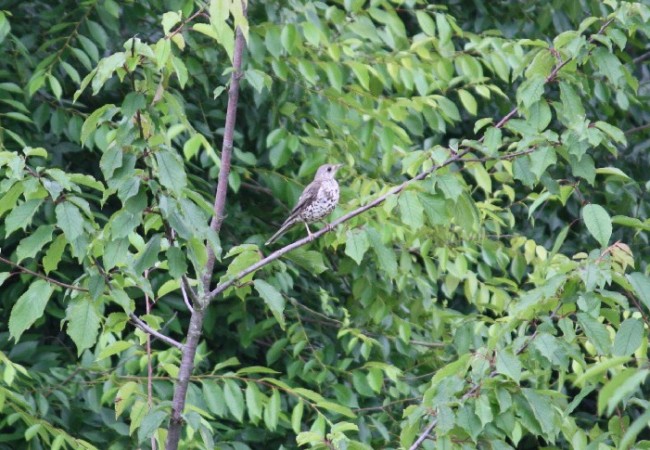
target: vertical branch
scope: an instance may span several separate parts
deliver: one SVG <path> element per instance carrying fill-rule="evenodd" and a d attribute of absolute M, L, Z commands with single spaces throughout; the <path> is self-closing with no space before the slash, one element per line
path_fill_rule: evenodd
<path fill-rule="evenodd" d="M 206 308 L 210 300 L 210 284 L 216 256 L 211 246 L 207 244 L 208 256 L 205 268 L 201 278 L 202 288 L 192 311 L 185 344 L 182 350 L 182 357 L 172 403 L 172 409 L 166 445 L 166 450 L 177 450 L 183 426 L 182 413 L 185 405 L 188 386 L 193 369 L 196 350 L 201 337 L 202 326 Z M 223 222 L 227 193 L 234 133 L 239 92 L 239 81 L 241 77 L 241 65 L 245 42 L 242 30 L 238 27 L 236 31 L 233 59 L 233 68 L 228 95 L 228 100 L 221 156 L 221 163 L 214 203 L 214 215 L 210 224 L 211 229 L 218 233 Z M 245 17 L 247 12 L 247 0 L 242 0 L 243 12 Z"/>
<path fill-rule="evenodd" d="M 146 337 L 147 368 L 147 398 L 148 410 L 151 411 L 153 404 L 152 386 L 153 370 L 152 365 L 151 342 L 151 335 L 147 332 Z M 149 295 L 145 293 L 145 302 L 146 314 L 150 314 L 151 307 Z M 152 450 L 156 450 L 156 440 L 155 436 L 151 436 L 151 446 Z M 148 278 L 148 270 L 146 270 L 143 277 Z"/>

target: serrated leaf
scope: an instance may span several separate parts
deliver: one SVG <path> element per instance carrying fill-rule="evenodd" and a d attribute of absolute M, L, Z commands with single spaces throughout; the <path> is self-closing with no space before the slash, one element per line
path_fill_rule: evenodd
<path fill-rule="evenodd" d="M 354 260 L 359 265 L 360 265 L 364 255 L 370 246 L 366 232 L 362 229 L 357 229 L 353 230 L 349 230 L 346 234 L 346 243 L 345 254 Z"/>
<path fill-rule="evenodd" d="M 155 154 L 158 165 L 158 173 L 159 179 L 162 185 L 178 195 L 187 184 L 186 174 L 180 157 L 175 153 L 163 149 Z"/>
<path fill-rule="evenodd" d="M 67 242 L 65 235 L 61 234 L 55 238 L 55 239 L 49 247 L 44 256 L 42 260 L 44 270 L 46 274 L 49 274 L 51 271 L 56 270 L 61 259 L 66 246 Z"/>
<path fill-rule="evenodd" d="M 11 311 L 9 319 L 9 332 L 11 337 L 18 341 L 23 332 L 31 326 L 38 319 L 43 315 L 47 303 L 54 290 L 53 286 L 44 280 L 35 280 L 29 287 L 26 292 L 21 295 L 16 302 Z"/>
<path fill-rule="evenodd" d="M 527 108 L 539 101 L 544 92 L 545 79 L 544 76 L 536 75 L 524 81 L 517 90 L 517 103 Z"/>
<path fill-rule="evenodd" d="M 414 230 L 418 230 L 423 226 L 424 222 L 423 206 L 419 200 L 417 193 L 413 191 L 408 190 L 401 193 L 398 200 L 398 204 L 400 209 L 402 221 Z"/>
<path fill-rule="evenodd" d="M 555 436 L 556 430 L 556 422 L 557 415 L 556 410 L 548 396 L 539 393 L 532 389 L 524 388 L 522 392 L 527 400 L 534 415 L 540 425 L 543 432 L 547 437 L 551 437 Z"/>
<path fill-rule="evenodd" d="M 14 231 L 20 228 L 25 229 L 31 222 L 34 215 L 43 202 L 43 199 L 30 199 L 21 204 L 9 213 L 5 220 L 5 236 L 9 236 Z"/>
<path fill-rule="evenodd" d="M 51 241 L 54 228 L 54 225 L 42 225 L 34 232 L 27 237 L 21 240 L 16 250 L 17 262 L 21 262 L 24 258 L 33 258 L 42 248 L 46 244 Z"/>
<path fill-rule="evenodd" d="M 376 255 L 378 263 L 382 269 L 388 276 L 393 277 L 397 276 L 397 262 L 395 252 L 383 243 L 379 234 L 376 230 L 369 228 L 367 231 L 369 242 Z"/>
<path fill-rule="evenodd" d="M 57 221 L 57 225 L 64 233 L 69 242 L 73 241 L 83 234 L 83 227 L 84 219 L 77 206 L 68 201 L 64 201 L 56 206 L 55 211 Z"/>
<path fill-rule="evenodd" d="M 497 372 L 508 376 L 518 383 L 521 378 L 521 370 L 522 368 L 521 363 L 517 357 L 509 350 L 503 349 L 497 353 L 496 364 L 496 368 Z"/>

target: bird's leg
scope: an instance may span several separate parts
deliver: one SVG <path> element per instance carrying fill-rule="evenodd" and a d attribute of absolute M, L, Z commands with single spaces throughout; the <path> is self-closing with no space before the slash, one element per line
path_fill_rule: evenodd
<path fill-rule="evenodd" d="M 326 232 L 329 232 L 333 230 L 333 228 L 332 224 L 328 222 L 324 222 L 324 227 L 326 230 Z"/>
<path fill-rule="evenodd" d="M 310 242 L 312 239 L 313 241 L 313 235 L 307 223 L 308 222 L 303 222 L 305 225 Z"/>

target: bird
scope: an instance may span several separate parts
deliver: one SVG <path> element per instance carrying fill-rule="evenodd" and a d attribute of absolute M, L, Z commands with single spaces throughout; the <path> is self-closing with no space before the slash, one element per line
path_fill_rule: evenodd
<path fill-rule="evenodd" d="M 339 200 L 339 185 L 335 178 L 335 174 L 342 164 L 324 164 L 319 167 L 312 182 L 304 189 L 297 202 L 287 218 L 278 230 L 265 244 L 270 245 L 280 237 L 290 228 L 298 222 L 303 222 L 310 237 L 312 236 L 308 223 L 318 222 L 330 214 L 336 206 Z"/>

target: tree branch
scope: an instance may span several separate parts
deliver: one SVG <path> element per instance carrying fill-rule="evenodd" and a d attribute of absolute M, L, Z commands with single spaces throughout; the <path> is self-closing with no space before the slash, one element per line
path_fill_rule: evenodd
<path fill-rule="evenodd" d="M 143 331 L 166 343 L 171 346 L 178 348 L 182 350 L 183 348 L 183 344 L 157 331 L 152 328 L 141 319 L 134 314 L 129 315 L 130 320 L 135 326 L 139 328 Z"/>
<path fill-rule="evenodd" d="M 191 315 L 185 344 L 182 349 L 182 357 L 172 402 L 172 408 L 166 445 L 166 450 L 176 450 L 179 444 L 183 423 L 182 414 L 185 406 L 187 390 L 194 367 L 194 360 L 198 344 L 202 334 L 202 327 L 206 308 L 211 298 L 209 294 L 210 286 L 215 260 L 215 252 L 208 244 L 208 258 L 201 279 L 202 286 L 201 294 L 196 300 Z M 241 69 L 242 59 L 245 44 L 242 30 L 237 26 L 234 46 L 233 67 L 229 89 L 219 174 L 214 203 L 214 215 L 209 226 L 212 230 L 219 233 L 223 221 L 227 194 L 234 134 L 239 93 L 239 81 L 242 75 Z M 242 0 L 243 16 L 247 17 L 247 2 Z"/>

